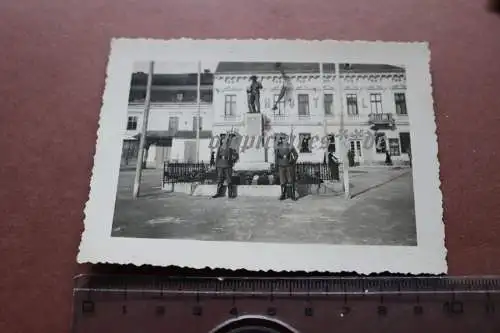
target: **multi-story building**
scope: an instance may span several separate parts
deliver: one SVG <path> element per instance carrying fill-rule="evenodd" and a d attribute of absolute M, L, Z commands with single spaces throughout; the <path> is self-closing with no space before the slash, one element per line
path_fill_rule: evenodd
<path fill-rule="evenodd" d="M 260 97 L 261 111 L 264 118 L 264 135 L 268 138 L 279 132 L 291 133 L 296 139 L 295 143 L 300 153 L 299 161 L 323 162 L 326 148 L 339 154 L 341 125 L 349 139 L 349 146 L 359 164 L 384 163 L 387 149 L 394 163 L 408 161 L 407 153 L 410 147 L 410 127 L 406 102 L 406 76 L 404 68 L 387 65 L 353 64 L 340 66 L 342 97 L 337 99 L 337 77 L 334 64 L 302 63 L 282 63 L 281 67 L 286 76 L 285 80 L 275 63 L 258 62 L 254 63 L 220 62 L 213 74 L 207 71 L 201 74 L 200 87 L 201 102 L 199 106 L 200 126 L 199 161 L 209 162 L 212 151 L 210 145 L 212 137 L 228 131 L 241 132 L 245 124 L 245 115 L 248 111 L 247 91 L 250 76 L 256 75 L 263 86 Z M 189 74 L 155 74 L 153 78 L 150 113 L 147 132 L 147 166 L 163 167 L 163 161 L 196 162 L 196 131 L 198 111 L 197 96 L 197 73 Z M 147 74 L 134 72 L 130 91 L 127 126 L 124 131 L 123 162 L 128 163 L 137 156 L 138 139 L 142 124 L 147 80 Z M 284 85 L 287 87 L 285 96 L 278 105 L 276 110 L 271 110 Z M 269 162 L 273 162 L 274 156 L 272 138 L 265 156 Z M 324 144 L 327 137 L 331 138 L 330 144 Z"/>
<path fill-rule="evenodd" d="M 213 87 L 213 130 L 214 136 L 230 130 L 240 132 L 244 127 L 245 115 L 248 111 L 247 92 L 250 76 L 256 75 L 263 86 L 260 96 L 261 112 L 264 117 L 264 135 L 270 137 L 279 132 L 292 133 L 297 139 L 296 144 L 300 153 L 299 161 L 322 162 L 327 146 L 332 151 L 338 152 L 342 122 L 349 139 L 349 147 L 355 156 L 355 160 L 361 164 L 384 163 L 387 149 L 394 162 L 408 161 L 408 152 L 410 145 L 410 127 L 406 102 L 406 76 L 404 68 L 387 65 L 355 64 L 340 64 L 341 91 L 342 95 L 340 99 L 336 98 L 338 77 L 335 72 L 335 64 L 301 63 L 282 63 L 281 68 L 285 74 L 285 79 L 274 63 L 254 62 L 256 63 L 220 62 L 215 72 Z M 285 96 L 279 104 L 277 110 L 271 110 L 284 84 L 287 88 Z M 271 162 L 274 155 L 271 142 L 266 158 Z M 322 140 L 328 137 L 332 138 L 329 145 Z"/>
<path fill-rule="evenodd" d="M 196 162 L 196 135 L 199 115 L 200 137 L 199 152 L 200 160 L 207 162 L 211 159 L 209 145 L 212 134 L 212 100 L 213 74 L 206 71 L 200 75 L 200 104 L 197 103 L 197 73 L 189 74 L 153 74 L 151 93 L 151 102 L 147 132 L 147 139 L 146 164 L 150 167 L 163 167 L 164 161 Z M 132 76 L 126 127 L 124 131 L 124 139 L 122 159 L 122 164 L 129 164 L 135 162 L 137 158 L 137 152 L 144 112 L 144 103 L 147 85 L 147 73 L 134 73 Z"/>

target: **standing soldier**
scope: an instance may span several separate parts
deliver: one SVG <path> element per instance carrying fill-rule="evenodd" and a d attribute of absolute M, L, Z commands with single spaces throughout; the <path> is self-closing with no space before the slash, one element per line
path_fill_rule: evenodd
<path fill-rule="evenodd" d="M 225 196 L 224 192 L 225 192 L 224 184 L 225 182 L 228 189 L 228 194 L 229 198 L 234 198 L 234 188 L 232 182 L 233 167 L 239 157 L 237 150 L 232 147 L 230 143 L 231 139 L 230 135 L 224 134 L 220 134 L 220 144 L 216 156 L 216 160 L 215 164 L 217 173 L 217 193 L 211 198 L 217 198 Z"/>
<path fill-rule="evenodd" d="M 298 153 L 293 144 L 293 142 L 289 142 L 287 134 L 281 133 L 277 135 L 278 142 L 275 149 L 276 165 L 278 166 L 281 189 L 281 195 L 279 200 L 284 200 L 288 197 L 293 200 L 297 200 L 295 193 L 295 174 L 296 162 L 298 158 Z"/>
<path fill-rule="evenodd" d="M 328 154 L 328 168 L 329 168 L 332 179 L 333 180 L 339 181 L 340 179 L 339 166 L 340 163 L 338 159 L 332 151 L 331 150 Z"/>

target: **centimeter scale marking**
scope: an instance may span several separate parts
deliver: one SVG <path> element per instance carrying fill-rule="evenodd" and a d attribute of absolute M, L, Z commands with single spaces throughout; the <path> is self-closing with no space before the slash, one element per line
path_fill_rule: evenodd
<path fill-rule="evenodd" d="M 474 327 L 484 332 L 500 332 L 500 311 L 495 311 L 500 303 L 500 277 L 420 277 L 333 278 L 198 278 L 143 276 L 81 276 L 75 278 L 73 333 L 105 332 L 119 328 L 122 333 L 140 331 L 159 332 L 316 332 L 326 325 L 333 325 L 338 328 L 376 331 L 393 332 L 398 328 L 409 332 L 440 327 L 441 333 L 453 326 L 453 332 L 467 332 Z M 170 316 L 167 323 L 150 319 Z M 241 329 L 241 325 L 254 327 L 253 331 Z M 379 318 L 388 318 L 383 323 Z"/>

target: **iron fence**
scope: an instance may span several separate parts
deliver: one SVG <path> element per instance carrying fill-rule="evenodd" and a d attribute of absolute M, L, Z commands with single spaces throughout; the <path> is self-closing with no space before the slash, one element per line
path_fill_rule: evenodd
<path fill-rule="evenodd" d="M 202 184 L 215 183 L 217 178 L 217 172 L 214 166 L 208 163 L 164 163 L 163 184 L 170 183 L 186 183 L 197 182 Z M 296 178 L 298 183 L 305 184 L 319 184 L 325 181 L 331 181 L 336 179 L 341 171 L 341 166 L 339 165 L 340 170 L 337 172 L 326 164 L 314 162 L 301 162 L 296 164 Z M 268 185 L 279 184 L 279 174 L 277 166 L 271 163 L 269 170 L 253 171 L 248 170 L 244 171 L 234 171 L 233 176 L 233 183 L 239 185 L 248 185 L 254 182 L 255 175 L 258 176 L 257 184 L 262 185 Z"/>
<path fill-rule="evenodd" d="M 164 168 L 163 183 L 176 183 L 203 182 L 207 179 L 211 170 L 210 164 L 206 163 L 166 163 L 164 164 Z"/>

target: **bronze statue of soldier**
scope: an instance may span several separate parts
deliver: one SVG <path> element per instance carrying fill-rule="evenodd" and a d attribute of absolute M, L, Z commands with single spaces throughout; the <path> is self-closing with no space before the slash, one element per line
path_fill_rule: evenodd
<path fill-rule="evenodd" d="M 238 152 L 235 148 L 231 146 L 231 135 L 221 134 L 220 137 L 220 143 L 216 155 L 215 162 L 217 177 L 217 193 L 211 198 L 217 198 L 225 196 L 225 188 L 227 185 L 228 197 L 231 198 L 235 198 L 235 191 L 233 183 L 232 184 L 233 167 L 239 158 Z"/>
<path fill-rule="evenodd" d="M 247 91 L 248 99 L 249 113 L 260 113 L 260 90 L 264 88 L 263 87 L 261 83 L 258 80 L 257 82 L 257 78 L 254 74 L 250 77 L 251 83 Z"/>
<path fill-rule="evenodd" d="M 288 135 L 282 133 L 277 135 L 276 139 L 277 141 L 275 148 L 275 152 L 276 164 L 278 168 L 281 188 L 281 195 L 278 200 L 284 200 L 290 197 L 293 201 L 297 200 L 296 191 L 296 163 L 298 159 L 298 152 L 288 138 Z"/>

